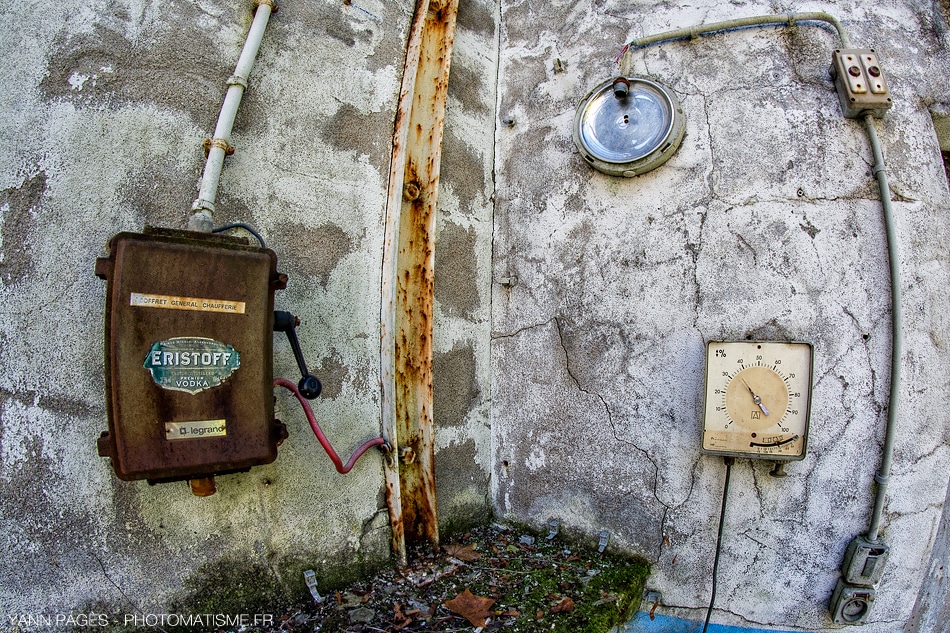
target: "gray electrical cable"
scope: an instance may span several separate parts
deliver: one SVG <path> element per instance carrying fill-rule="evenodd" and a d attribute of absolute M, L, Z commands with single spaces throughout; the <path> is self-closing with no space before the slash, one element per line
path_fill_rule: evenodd
<path fill-rule="evenodd" d="M 901 372 L 901 361 L 903 345 L 901 297 L 901 282 L 897 243 L 896 229 L 893 217 L 890 195 L 883 155 L 872 114 L 865 114 L 864 120 L 868 138 L 874 160 L 872 170 L 879 184 L 887 243 L 891 283 L 892 339 L 890 389 L 887 411 L 887 423 L 880 467 L 874 479 L 878 485 L 873 510 L 867 534 L 868 541 L 874 542 L 878 541 L 880 525 L 886 494 L 896 433 Z"/>
<path fill-rule="evenodd" d="M 869 143 L 874 159 L 872 171 L 879 184 L 889 260 L 891 288 L 892 338 L 890 387 L 885 435 L 880 466 L 874 479 L 878 486 L 867 535 L 868 542 L 878 542 L 896 434 L 903 344 L 901 297 L 901 283 L 896 232 L 883 155 L 872 115 L 868 113 L 863 116 Z M 836 29 L 843 48 L 851 48 L 851 41 L 841 24 L 835 17 L 823 12 L 806 12 L 775 15 L 769 15 L 741 18 L 674 30 L 631 40 L 624 49 L 619 60 L 623 76 L 628 75 L 630 66 L 629 49 L 684 38 L 695 39 L 701 35 L 749 27 L 785 24 L 792 26 L 799 22 L 818 21 L 830 24 Z"/>
<path fill-rule="evenodd" d="M 836 30 L 841 41 L 843 48 L 851 48 L 851 42 L 839 21 L 829 14 L 822 12 L 806 12 L 802 13 L 777 14 L 746 17 L 679 29 L 632 40 L 627 45 L 631 48 L 645 46 L 660 42 L 686 38 L 695 39 L 701 35 L 750 27 L 783 24 L 793 26 L 799 22 L 817 21 L 831 24 Z"/>

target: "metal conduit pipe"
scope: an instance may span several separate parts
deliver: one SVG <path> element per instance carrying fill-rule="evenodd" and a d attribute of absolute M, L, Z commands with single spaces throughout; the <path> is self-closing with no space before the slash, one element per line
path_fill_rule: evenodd
<path fill-rule="evenodd" d="M 793 26 L 799 22 L 811 22 L 816 21 L 831 24 L 836 30 L 841 41 L 843 48 L 851 48 L 851 42 L 839 21 L 833 16 L 824 12 L 804 12 L 796 13 L 754 16 L 723 21 L 683 28 L 632 40 L 627 44 L 629 48 L 646 46 L 655 43 L 685 38 L 696 39 L 701 35 L 749 27 L 783 24 Z"/>
<path fill-rule="evenodd" d="M 213 227 L 212 216 L 222 168 L 225 156 L 234 153 L 230 143 L 230 138 L 237 110 L 248 83 L 248 77 L 253 66 L 270 16 L 276 9 L 272 0 L 255 0 L 255 15 L 233 75 L 227 81 L 228 87 L 212 139 L 206 140 L 207 160 L 200 186 L 198 197 L 192 205 L 193 214 L 188 223 L 189 230 L 211 232 Z"/>
<path fill-rule="evenodd" d="M 897 243 L 896 229 L 893 217 L 890 195 L 883 155 L 872 114 L 865 114 L 864 119 L 868 138 L 874 160 L 872 170 L 879 184 L 889 261 L 891 289 L 892 331 L 891 369 L 886 430 L 880 466 L 874 480 L 878 485 L 872 514 L 867 535 L 868 542 L 878 542 L 880 525 L 883 512 L 896 434 L 899 394 L 901 379 L 901 362 L 903 345 L 901 295 L 901 282 Z"/>

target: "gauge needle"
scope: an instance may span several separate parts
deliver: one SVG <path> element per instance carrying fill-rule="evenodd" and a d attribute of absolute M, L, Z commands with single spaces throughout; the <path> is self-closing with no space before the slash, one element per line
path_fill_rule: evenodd
<path fill-rule="evenodd" d="M 761 409 L 763 413 L 767 416 L 769 415 L 769 411 L 762 403 L 762 397 L 757 396 L 745 380 L 741 378 L 742 382 L 747 388 L 750 393 L 753 397 L 754 403 Z"/>

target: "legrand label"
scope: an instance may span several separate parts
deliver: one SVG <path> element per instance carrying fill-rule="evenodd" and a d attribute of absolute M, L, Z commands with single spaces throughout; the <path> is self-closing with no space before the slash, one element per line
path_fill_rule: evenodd
<path fill-rule="evenodd" d="M 226 420 L 222 419 L 218 420 L 193 421 L 183 422 L 165 422 L 166 440 L 172 440 L 193 439 L 209 437 L 222 437 L 227 435 L 226 426 Z"/>
<path fill-rule="evenodd" d="M 150 371 L 154 382 L 164 389 L 182 391 L 195 394 L 222 384 L 240 365 L 240 355 L 232 346 L 208 338 L 194 337 L 178 337 L 159 342 L 153 344 L 146 358 L 143 366 Z"/>
<path fill-rule="evenodd" d="M 200 298 L 137 293 L 133 292 L 130 297 L 130 306 L 196 311 L 228 313 L 237 314 L 245 314 L 246 302 Z"/>

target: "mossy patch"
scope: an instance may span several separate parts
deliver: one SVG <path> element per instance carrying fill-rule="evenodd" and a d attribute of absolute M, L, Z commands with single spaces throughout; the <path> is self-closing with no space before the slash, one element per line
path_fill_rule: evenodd
<path fill-rule="evenodd" d="M 285 586 L 271 568 L 262 564 L 235 560 L 221 559 L 201 566 L 184 584 L 184 596 L 172 604 L 171 611 L 178 613 L 199 613 L 220 614 L 243 613 L 270 613 L 287 608 L 292 602 L 290 588 Z"/>
<path fill-rule="evenodd" d="M 600 553 L 586 545 L 560 535 L 549 539 L 522 527 L 495 525 L 474 529 L 459 537 L 446 539 L 443 553 L 417 553 L 409 569 L 383 571 L 374 577 L 331 592 L 324 591 L 324 601 L 291 611 L 279 619 L 279 630 L 311 633 L 315 630 L 341 632 L 386 631 L 471 631 L 477 625 L 445 604 L 468 592 L 488 606 L 483 614 L 482 631 L 500 630 L 524 633 L 556 632 L 565 633 L 604 633 L 629 621 L 639 604 L 649 568 L 645 561 L 611 552 Z M 244 629 L 264 633 L 278 630 L 278 626 Z"/>
<path fill-rule="evenodd" d="M 492 524 L 443 539 L 443 552 L 415 552 L 407 569 L 386 568 L 375 574 L 366 561 L 351 560 L 348 579 L 338 575 L 339 563 L 323 570 L 302 560 L 287 560 L 272 566 L 260 561 L 222 559 L 202 566 L 184 582 L 179 597 L 171 602 L 165 612 L 173 617 L 159 622 L 128 622 L 98 630 L 134 633 L 162 630 L 166 633 L 313 633 L 319 631 L 339 633 L 433 631 L 474 631 L 477 626 L 463 614 L 452 610 L 453 601 L 467 591 L 488 607 L 475 620 L 484 619 L 481 630 L 526 633 L 604 633 L 629 621 L 639 604 L 649 568 L 645 561 L 609 551 L 600 553 L 588 543 L 561 533 L 551 538 L 523 526 Z M 315 569 L 323 601 L 314 603 L 303 581 L 303 569 Z M 109 605 L 95 604 L 95 611 L 109 613 Z M 189 624 L 177 616 L 203 618 Z"/>

